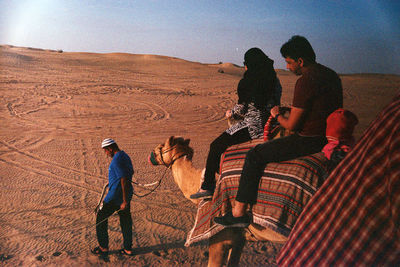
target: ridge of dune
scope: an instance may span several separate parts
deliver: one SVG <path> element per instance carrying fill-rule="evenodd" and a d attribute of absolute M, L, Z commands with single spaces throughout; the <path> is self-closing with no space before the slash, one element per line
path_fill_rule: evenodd
<path fill-rule="evenodd" d="M 217 66 L 225 68 L 244 68 L 232 63 L 210 64 L 187 60 L 175 57 L 161 55 L 145 54 L 137 54 L 121 52 L 109 52 L 105 53 L 85 52 L 67 52 L 60 50 L 42 49 L 40 48 L 22 47 L 10 45 L 0 45 L 0 49 L 4 49 L 3 53 L 22 52 L 34 55 L 36 51 L 40 53 L 60 54 L 85 58 L 101 58 L 121 60 L 123 61 L 130 60 L 135 60 L 158 61 L 170 61 L 179 63 L 198 64 L 206 66 Z"/>
<path fill-rule="evenodd" d="M 211 66 L 215 66 L 225 68 L 243 68 L 243 66 L 241 66 L 228 62 L 224 62 L 226 63 L 210 64 L 207 65 Z"/>

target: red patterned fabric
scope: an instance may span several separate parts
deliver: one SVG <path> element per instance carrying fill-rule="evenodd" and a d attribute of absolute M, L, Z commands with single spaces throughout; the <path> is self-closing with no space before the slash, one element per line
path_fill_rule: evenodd
<path fill-rule="evenodd" d="M 292 160 L 279 163 L 271 163 L 267 165 L 259 185 L 258 198 L 257 204 L 252 206 L 253 222 L 265 227 L 269 227 L 285 236 L 288 236 L 297 219 L 305 206 L 323 182 L 327 172 L 327 160 L 321 151 L 320 153 Z M 224 227 L 214 223 L 213 218 L 217 216 L 221 216 L 230 211 L 238 189 L 240 177 L 247 151 L 255 145 L 264 142 L 261 138 L 238 145 L 232 146 L 222 155 L 220 168 L 221 175 L 218 181 L 212 201 L 200 201 L 194 227 L 189 234 L 185 246 L 208 238 L 222 230 Z"/>
<path fill-rule="evenodd" d="M 299 218 L 286 244 L 278 256 L 277 262 L 279 266 L 400 266 L 400 93 L 387 108 L 383 110 L 367 130 L 355 147 L 331 174 L 320 189 L 311 200 Z"/>

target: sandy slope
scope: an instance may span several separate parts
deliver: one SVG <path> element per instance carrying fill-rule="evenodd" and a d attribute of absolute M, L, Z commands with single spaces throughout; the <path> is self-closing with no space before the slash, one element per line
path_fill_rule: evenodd
<path fill-rule="evenodd" d="M 101 264 L 97 257 L 90 255 L 89 249 L 96 245 L 93 210 L 106 179 L 109 161 L 99 147 L 102 139 L 108 137 L 116 139 L 122 149 L 131 156 L 136 172 L 133 178 L 143 183 L 154 181 L 162 176 L 165 167 L 152 167 L 147 162 L 147 156 L 154 147 L 171 135 L 179 135 L 190 139 L 195 152 L 194 165 L 203 169 L 209 142 L 227 127 L 223 113 L 236 102 L 235 89 L 244 70 L 231 64 L 206 65 L 168 57 L 148 55 L 69 53 L 46 50 L 0 46 L 0 122 L 0 187 L 0 265 L 40 265 L 87 266 Z M 154 193 L 144 198 L 134 197 L 132 207 L 134 234 L 134 247 L 138 255 L 131 258 L 122 258 L 114 253 L 110 257 L 111 262 L 118 266 L 128 264 L 143 266 L 204 266 L 207 262 L 207 243 L 200 244 L 187 248 L 183 246 L 187 234 L 193 223 L 196 207 L 183 198 L 168 172 L 160 188 Z M 356 131 L 357 138 L 380 110 L 400 88 L 400 77 L 392 75 L 360 75 L 341 75 L 345 91 L 345 106 L 355 112 L 360 118 L 360 124 Z M 271 243 L 252 242 L 246 245 L 241 261 L 245 266 L 269 265 L 274 266 L 274 258 L 280 246 Z M 277 70 L 283 86 L 283 103 L 290 103 L 294 85 L 297 77 L 285 71 Z M 117 217 L 110 218 L 110 248 L 115 251 L 123 245 Z"/>

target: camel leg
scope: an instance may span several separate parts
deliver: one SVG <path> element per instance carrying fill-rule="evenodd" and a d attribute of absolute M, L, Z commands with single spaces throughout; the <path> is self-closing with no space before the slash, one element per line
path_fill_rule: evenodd
<path fill-rule="evenodd" d="M 228 261 L 228 265 L 227 266 L 231 267 L 235 266 L 239 266 L 240 259 L 242 252 L 244 246 L 246 241 L 243 228 L 237 228 L 239 229 L 232 228 L 230 229 L 235 230 L 235 234 L 232 235 L 233 241 L 232 246 L 230 250 Z"/>
<path fill-rule="evenodd" d="M 208 266 L 211 267 L 223 266 L 226 262 L 229 253 L 229 266 L 238 266 L 240 259 L 240 255 L 242 251 L 245 241 L 243 229 L 239 228 L 227 228 L 210 238 L 209 251 L 209 257 Z"/>
<path fill-rule="evenodd" d="M 209 250 L 209 254 L 208 267 L 218 267 L 223 266 L 226 261 L 227 255 L 228 255 L 229 247 L 225 242 L 213 242 L 216 240 L 210 240 L 214 238 L 210 238 Z"/>

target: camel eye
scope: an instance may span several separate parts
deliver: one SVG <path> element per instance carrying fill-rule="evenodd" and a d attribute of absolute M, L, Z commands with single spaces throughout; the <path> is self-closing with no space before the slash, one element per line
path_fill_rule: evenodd
<path fill-rule="evenodd" d="M 154 149 L 154 153 L 156 154 L 160 154 L 160 153 L 164 147 L 165 146 L 161 144 L 159 145 Z"/>

